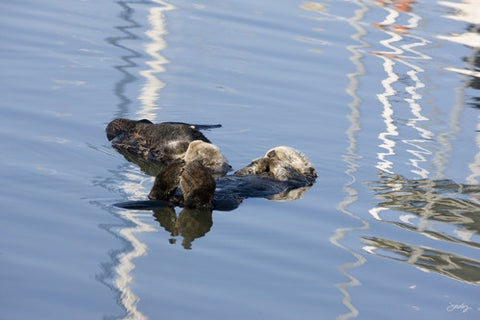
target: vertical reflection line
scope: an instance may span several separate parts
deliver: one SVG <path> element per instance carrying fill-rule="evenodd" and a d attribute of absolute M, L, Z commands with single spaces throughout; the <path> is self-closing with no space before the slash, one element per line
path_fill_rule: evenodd
<path fill-rule="evenodd" d="M 164 11 L 173 9 L 174 7 L 160 0 L 153 1 L 161 6 L 155 6 L 150 8 L 148 18 L 151 28 L 146 31 L 146 35 L 152 40 L 144 49 L 153 58 L 145 63 L 150 68 L 139 72 L 147 81 L 143 87 L 139 98 L 142 102 L 142 106 L 137 113 L 142 118 L 148 118 L 153 121 L 156 119 L 156 109 L 155 104 L 159 90 L 164 87 L 164 83 L 157 78 L 156 74 L 164 71 L 163 65 L 169 62 L 158 52 L 166 47 L 163 37 L 166 33 Z M 139 257 L 146 255 L 147 250 L 147 246 L 137 238 L 136 234 L 156 231 L 156 229 L 148 224 L 141 221 L 141 217 L 146 215 L 126 210 L 118 212 L 123 218 L 133 223 L 133 227 L 122 228 L 118 233 L 131 244 L 132 250 L 120 254 L 118 258 L 118 265 L 116 269 L 117 277 L 115 281 L 115 285 L 120 292 L 120 301 L 127 313 L 124 319 L 141 320 L 148 318 L 137 309 L 139 299 L 132 289 L 130 284 L 133 280 L 131 273 L 135 267 L 134 260 Z M 127 181 L 134 181 L 122 184 L 121 189 L 128 194 L 144 199 L 147 196 L 142 184 L 148 179 L 131 175 L 124 180 Z"/>
<path fill-rule="evenodd" d="M 345 198 L 338 206 L 341 212 L 363 223 L 360 227 L 346 228 L 338 228 L 330 239 L 331 243 L 350 253 L 354 257 L 355 261 L 341 265 L 339 269 L 349 280 L 348 282 L 338 283 L 336 286 L 343 296 L 342 302 L 349 311 L 336 317 L 342 320 L 357 317 L 360 313 L 353 303 L 348 288 L 361 285 L 360 281 L 351 274 L 349 270 L 364 264 L 366 260 L 362 255 L 347 247 L 341 244 L 340 240 L 344 239 L 349 232 L 356 230 L 363 230 L 369 227 L 368 223 L 351 212 L 349 208 L 354 202 L 358 200 L 358 192 L 353 186 L 356 181 L 355 174 L 359 166 L 356 162 L 361 158 L 357 153 L 357 144 L 356 135 L 361 129 L 359 120 L 360 116 L 359 107 L 362 101 L 357 93 L 358 87 L 358 77 L 365 74 L 365 68 L 361 61 L 363 55 L 359 49 L 367 47 L 369 45 L 360 39 L 367 33 L 360 23 L 368 9 L 368 7 L 357 0 L 356 3 L 359 9 L 355 11 L 354 16 L 348 20 L 349 24 L 358 32 L 350 37 L 359 44 L 347 46 L 347 48 L 352 54 L 350 59 L 356 68 L 356 72 L 347 75 L 350 81 L 346 91 L 354 100 L 349 104 L 351 112 L 347 117 L 350 122 L 350 126 L 347 130 L 346 133 L 349 144 L 347 149 L 347 153 L 343 158 L 347 165 L 346 174 L 350 179 L 343 188 L 346 194 Z"/>
<path fill-rule="evenodd" d="M 417 102 L 422 96 L 416 92 L 419 89 L 425 87 L 417 75 L 418 72 L 423 72 L 422 69 L 412 65 L 412 70 L 408 71 L 407 75 L 414 81 L 415 85 L 413 86 L 406 87 L 406 91 L 411 95 L 410 98 L 406 98 L 405 101 L 409 104 L 412 114 L 416 118 L 409 118 L 407 125 L 415 129 L 420 135 L 421 139 L 404 139 L 403 142 L 411 146 L 417 148 L 412 150 L 406 150 L 415 157 L 410 159 L 410 162 L 415 169 L 412 169 L 412 173 L 419 175 L 422 178 L 427 178 L 429 173 L 427 169 L 421 167 L 421 163 L 427 162 L 425 155 L 430 155 L 432 152 L 421 145 L 432 138 L 433 134 L 431 131 L 422 128 L 417 125 L 417 123 L 428 120 L 428 119 L 421 114 L 422 109 L 421 105 Z"/>
<path fill-rule="evenodd" d="M 452 111 L 450 115 L 450 130 L 439 134 L 438 142 L 442 145 L 443 149 L 437 152 L 434 158 L 434 162 L 437 166 L 437 178 L 443 178 L 446 170 L 449 164 L 449 160 L 451 157 L 454 150 L 452 142 L 456 139 L 456 135 L 461 131 L 460 117 L 464 109 L 464 101 L 463 86 L 455 89 L 456 92 L 457 102 Z"/>
<path fill-rule="evenodd" d="M 129 210 L 121 210 L 118 213 L 122 218 L 132 223 L 133 227 L 125 227 L 119 230 L 119 235 L 128 241 L 131 246 L 131 250 L 123 252 L 118 256 L 118 265 L 115 270 L 117 276 L 114 283 L 120 294 L 120 302 L 126 311 L 126 315 L 123 319 L 136 319 L 140 320 L 147 319 L 137 308 L 139 299 L 132 289 L 130 284 L 133 280 L 131 273 L 135 267 L 134 260 L 139 257 L 146 255 L 147 251 L 147 246 L 136 237 L 137 233 L 154 232 L 157 230 L 152 226 L 144 222 L 139 218 L 144 217 L 152 218 L 150 214 L 143 214 Z M 150 179 L 134 173 L 127 173 L 122 181 L 130 181 L 122 183 L 119 188 L 127 194 L 130 199 L 144 199 L 146 196 L 146 189 L 142 186 Z"/>
<path fill-rule="evenodd" d="M 384 31 L 391 37 L 380 42 L 385 47 L 392 51 L 375 52 L 384 59 L 384 68 L 388 76 L 382 83 L 385 89 L 384 93 L 377 96 L 384 106 L 383 117 L 387 127 L 387 131 L 380 134 L 379 138 L 383 143 L 379 146 L 387 150 L 387 152 L 378 153 L 379 162 L 377 168 L 388 173 L 392 174 L 392 162 L 387 160 L 387 156 L 394 155 L 395 142 L 388 136 L 398 135 L 397 129 L 393 121 L 393 109 L 389 100 L 390 96 L 396 94 L 391 85 L 399 80 L 393 69 L 395 65 L 394 59 L 411 69 L 405 73 L 413 81 L 414 85 L 405 87 L 405 91 L 411 96 L 404 99 L 408 104 L 412 113 L 415 118 L 409 120 L 407 125 L 417 131 L 421 138 L 409 139 L 403 139 L 402 142 L 414 148 L 406 150 L 414 157 L 409 160 L 413 168 L 412 173 L 416 174 L 423 178 L 427 178 L 429 171 L 420 165 L 427 162 L 426 156 L 433 153 L 429 150 L 421 145 L 427 142 L 433 136 L 432 132 L 417 125 L 418 122 L 429 120 L 421 114 L 422 108 L 418 102 L 422 97 L 417 91 L 426 86 L 417 75 L 425 70 L 407 61 L 418 59 L 426 60 L 432 58 L 414 49 L 415 47 L 424 46 L 430 41 L 420 37 L 408 34 L 407 30 L 417 28 L 421 17 L 407 9 L 401 10 L 409 15 L 408 25 L 404 26 L 396 26 L 394 24 L 399 16 L 399 11 L 389 8 L 384 8 L 388 13 L 384 21 L 378 24 L 382 30 L 391 25 L 394 25 L 393 29 L 399 31 Z M 404 38 L 403 33 L 410 39 L 415 40 L 406 44 L 400 44 Z M 406 52 L 413 54 L 409 56 L 401 54 Z M 398 47 L 394 46 L 393 43 L 399 43 Z"/>
<path fill-rule="evenodd" d="M 167 34 L 164 12 L 175 9 L 176 8 L 172 5 L 160 0 L 154 0 L 154 2 L 159 4 L 160 6 L 150 8 L 148 18 L 151 27 L 152 28 L 145 33 L 152 41 L 146 45 L 145 50 L 152 58 L 152 59 L 146 62 L 148 69 L 140 71 L 140 74 L 146 79 L 146 83 L 143 85 L 139 99 L 142 103 L 141 108 L 137 113 L 141 118 L 147 118 L 153 121 L 156 121 L 158 107 L 156 105 L 159 90 L 161 90 L 166 84 L 155 75 L 165 71 L 164 65 L 170 62 L 163 56 L 160 53 L 167 45 L 163 37 Z"/>
<path fill-rule="evenodd" d="M 425 87 L 425 85 L 420 79 L 418 74 L 424 72 L 424 70 L 415 64 L 407 62 L 405 59 L 414 59 L 416 58 L 425 60 L 430 58 L 430 57 L 420 52 L 412 49 L 415 47 L 425 46 L 429 42 L 425 39 L 409 35 L 409 38 L 415 40 L 414 42 L 400 46 L 407 52 L 411 52 L 415 55 L 400 60 L 400 62 L 412 69 L 406 73 L 414 83 L 414 85 L 406 87 L 405 90 L 411 96 L 405 99 L 409 106 L 410 106 L 411 112 L 415 118 L 409 119 L 407 125 L 416 130 L 420 136 L 420 138 L 414 139 L 406 139 L 402 141 L 416 149 L 406 150 L 415 157 L 410 159 L 410 162 L 415 169 L 412 169 L 412 173 L 416 174 L 425 179 L 428 177 L 429 171 L 420 165 L 427 162 L 426 155 L 430 155 L 433 153 L 421 145 L 428 141 L 434 136 L 432 132 L 417 125 L 417 124 L 429 119 L 422 115 L 422 108 L 418 101 L 423 97 L 417 91 Z M 405 28 L 409 30 L 417 28 L 421 17 L 413 12 L 407 12 L 411 17 L 408 24 Z"/>
<path fill-rule="evenodd" d="M 420 164 L 427 161 L 425 156 L 433 153 L 420 145 L 433 136 L 431 131 L 421 128 L 417 124 L 416 122 L 429 120 L 421 114 L 421 106 L 417 102 L 422 96 L 416 92 L 426 86 L 417 75 L 425 70 L 407 61 L 409 59 L 430 59 L 430 57 L 412 48 L 426 45 L 429 42 L 421 37 L 409 36 L 416 41 L 402 45 L 400 41 L 405 39 L 400 33 L 386 31 L 384 32 L 392 37 L 379 43 L 392 50 L 392 52 L 378 52 L 379 55 L 384 61 L 383 65 L 388 77 L 381 82 L 385 89 L 384 93 L 377 96 L 384 106 L 383 116 L 386 127 L 386 132 L 379 133 L 379 139 L 383 142 L 380 146 L 388 151 L 383 153 L 378 153 L 379 162 L 376 168 L 393 175 L 392 162 L 385 158 L 395 154 L 395 142 L 388 137 L 393 136 L 398 136 L 398 129 L 394 122 L 393 117 L 394 113 L 392 105 L 389 100 L 397 92 L 393 89 L 392 84 L 398 81 L 399 77 L 394 70 L 395 63 L 393 59 L 411 69 L 406 72 L 415 85 L 405 87 L 405 91 L 411 96 L 405 99 L 408 104 L 412 113 L 416 118 L 410 118 L 407 125 L 411 127 L 417 131 L 421 138 L 411 139 L 403 139 L 402 142 L 416 148 L 406 150 L 415 157 L 410 159 L 410 162 L 413 166 L 412 173 L 419 175 L 422 178 L 427 178 L 429 173 L 426 169 L 422 168 Z M 435 202 L 432 200 L 424 207 L 419 215 L 422 219 L 417 229 L 421 230 L 425 229 L 429 222 L 429 218 L 433 213 L 432 207 Z M 393 25 L 400 13 L 390 8 L 385 8 L 388 12 L 387 18 L 380 25 Z M 417 27 L 421 17 L 408 11 L 410 16 L 409 23 L 403 30 L 409 30 Z M 383 220 L 380 216 L 380 212 L 385 210 L 385 208 L 374 207 L 368 211 L 376 220 Z M 433 199 L 436 196 L 432 193 L 426 193 L 425 198 Z M 406 52 L 412 53 L 412 56 L 401 55 Z M 399 47 L 392 46 L 394 42 L 399 42 Z M 395 188 L 394 184 L 391 188 Z M 415 259 L 413 255 L 411 259 Z"/>
<path fill-rule="evenodd" d="M 377 94 L 377 97 L 384 107 L 382 114 L 386 128 L 386 130 L 378 135 L 378 139 L 382 141 L 379 147 L 385 149 L 386 151 L 377 153 L 377 157 L 379 160 L 376 167 L 382 171 L 393 174 L 393 162 L 387 159 L 389 157 L 395 155 L 396 142 L 389 137 L 398 136 L 397 126 L 395 124 L 393 119 L 394 111 L 389 99 L 397 93 L 393 88 L 392 84 L 398 81 L 398 77 L 394 71 L 395 62 L 392 58 L 398 57 L 403 51 L 399 48 L 393 45 L 392 43 L 402 41 L 402 35 L 389 31 L 384 32 L 390 36 L 390 38 L 380 41 L 383 46 L 390 49 L 392 52 L 378 52 L 378 55 L 384 60 L 383 67 L 388 77 L 380 82 L 385 90 L 382 94 Z M 399 12 L 391 8 L 386 7 L 385 9 L 388 13 L 384 20 L 378 25 L 393 25 L 399 16 Z"/>
<path fill-rule="evenodd" d="M 135 269 L 134 259 L 146 255 L 148 246 L 137 238 L 137 234 L 157 231 L 154 227 L 142 221 L 142 217 L 151 218 L 151 214 L 145 214 L 128 210 L 122 210 L 117 213 L 124 220 L 130 222 L 129 226 L 122 226 L 118 232 L 119 236 L 126 240 L 130 245 L 115 257 L 118 261 L 113 273 L 115 278 L 113 284 L 119 293 L 119 302 L 126 312 L 124 319 L 148 319 L 137 308 L 139 298 L 131 288 L 131 284 L 134 279 L 131 273 Z M 145 33 L 152 41 L 146 47 L 146 52 L 154 58 L 147 62 L 149 69 L 141 71 L 140 74 L 147 79 L 140 96 L 142 106 L 138 114 L 143 117 L 155 118 L 154 105 L 158 91 L 165 85 L 158 80 L 155 74 L 163 71 L 163 64 L 168 62 L 157 52 L 167 46 L 162 37 L 165 33 L 165 20 L 162 12 L 174 7 L 159 0 L 153 2 L 162 5 L 150 8 L 148 18 L 151 28 Z M 138 66 L 132 59 L 142 56 L 138 52 L 121 43 L 124 40 L 138 40 L 138 36 L 128 29 L 141 28 L 140 24 L 133 20 L 134 9 L 124 1 L 118 1 L 123 10 L 121 14 L 122 19 L 128 22 L 126 26 L 116 27 L 125 35 L 106 39 L 109 43 L 128 52 L 126 56 L 121 56 L 126 65 L 114 67 L 125 76 L 116 84 L 115 91 L 120 100 L 119 107 L 119 115 L 124 116 L 128 111 L 128 107 L 131 102 L 124 93 L 127 85 L 137 79 L 127 69 Z M 151 178 L 144 177 L 135 166 L 135 172 L 128 171 L 122 179 L 123 183 L 118 187 L 131 198 L 143 199 L 147 196 L 144 185 L 151 182 Z M 146 2 L 134 2 L 138 4 L 146 4 Z M 118 170 L 123 174 L 124 170 Z"/>
<path fill-rule="evenodd" d="M 379 160 L 376 167 L 381 170 L 388 173 L 393 174 L 392 167 L 393 163 L 386 158 L 395 154 L 394 150 L 396 145 L 395 141 L 388 137 L 398 136 L 397 126 L 395 124 L 393 119 L 394 111 L 388 97 L 394 96 L 396 92 L 391 85 L 398 80 L 398 77 L 393 70 L 394 62 L 391 58 L 380 56 L 384 61 L 383 66 L 387 74 L 387 78 L 381 81 L 382 85 L 385 90 L 383 94 L 377 94 L 377 97 L 383 105 L 384 108 L 382 114 L 386 129 L 384 132 L 379 133 L 378 138 L 383 142 L 378 146 L 386 150 L 385 152 L 378 152 L 377 156 Z"/>
<path fill-rule="evenodd" d="M 440 179 L 444 177 L 444 173 L 447 169 L 449 164 L 449 160 L 451 157 L 454 150 L 452 141 L 456 140 L 456 135 L 461 132 L 461 123 L 460 119 L 464 109 L 464 90 L 463 85 L 455 89 L 456 93 L 456 104 L 453 109 L 450 115 L 450 130 L 439 134 L 438 139 L 443 148 L 435 154 L 434 161 L 437 167 L 437 179 Z"/>
<path fill-rule="evenodd" d="M 114 90 L 115 94 L 119 99 L 118 110 L 114 117 L 118 118 L 126 117 L 131 102 L 130 98 L 125 93 L 127 85 L 135 81 L 136 77 L 128 70 L 137 67 L 135 59 L 141 57 L 140 53 L 122 44 L 122 41 L 129 40 L 135 40 L 139 37 L 134 33 L 129 30 L 139 28 L 140 28 L 140 24 L 134 20 L 132 17 L 134 11 L 125 1 L 120 1 L 116 2 L 122 7 L 120 17 L 125 21 L 125 25 L 114 27 L 117 29 L 123 34 L 117 37 L 110 37 L 106 39 L 110 44 L 125 51 L 125 54 L 120 57 L 124 64 L 115 66 L 113 67 L 125 76 L 116 82 Z"/>
<path fill-rule="evenodd" d="M 139 257 L 146 255 L 147 251 L 147 246 L 136 237 L 136 233 L 152 232 L 156 231 L 155 228 L 141 221 L 139 218 L 143 216 L 127 210 L 118 212 L 122 217 L 132 222 L 135 226 L 131 228 L 124 228 L 118 233 L 132 245 L 132 250 L 121 254 L 118 258 L 118 265 L 116 269 L 117 278 L 115 281 L 115 285 L 120 292 L 120 300 L 127 313 L 124 319 L 141 320 L 148 318 L 137 309 L 137 304 L 139 300 L 138 296 L 134 292 L 131 288 L 131 283 L 133 280 L 131 273 L 135 267 L 133 260 Z"/>

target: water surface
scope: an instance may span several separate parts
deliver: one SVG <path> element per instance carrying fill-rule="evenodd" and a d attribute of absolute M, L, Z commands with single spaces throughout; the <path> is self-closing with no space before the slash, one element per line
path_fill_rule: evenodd
<path fill-rule="evenodd" d="M 3 151 L 0 159 L 2 217 L 0 251 L 0 319 L 298 319 L 472 319 L 480 317 L 479 200 L 480 155 L 478 71 L 479 18 L 476 2 L 340 1 L 279 3 L 270 1 L 191 2 L 187 1 L 46 1 L 18 1 L 0 4 L 2 34 L 0 123 Z M 285 202 L 250 198 L 232 212 L 213 212 L 211 217 L 195 217 L 178 209 L 150 211 L 123 210 L 112 206 L 114 202 L 146 199 L 154 177 L 112 149 L 104 134 L 104 126 L 115 117 L 199 123 L 221 123 L 224 127 L 206 132 L 237 170 L 276 145 L 289 145 L 305 152 L 319 171 L 318 181 L 298 200 Z"/>

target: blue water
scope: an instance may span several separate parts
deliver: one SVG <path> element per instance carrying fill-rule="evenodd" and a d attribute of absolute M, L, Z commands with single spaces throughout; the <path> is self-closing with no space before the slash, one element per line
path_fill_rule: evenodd
<path fill-rule="evenodd" d="M 201 3 L 185 1 L 49 1 L 8 1 L 0 4 L 2 36 L 0 91 L 1 168 L 0 319 L 430 319 L 475 319 L 480 317 L 479 287 L 480 281 L 480 200 L 479 70 L 478 59 L 480 18 L 476 2 L 349 1 L 309 2 L 238 1 Z M 111 205 L 120 201 L 146 199 L 154 178 L 116 152 L 105 137 L 105 124 L 117 117 L 199 123 L 220 123 L 224 126 L 205 133 L 222 150 L 236 170 L 276 145 L 288 145 L 303 151 L 315 165 L 320 177 L 301 199 L 287 202 L 248 198 L 233 212 L 216 212 L 199 223 L 200 232 L 192 235 L 174 223 L 182 213 L 124 210 Z"/>

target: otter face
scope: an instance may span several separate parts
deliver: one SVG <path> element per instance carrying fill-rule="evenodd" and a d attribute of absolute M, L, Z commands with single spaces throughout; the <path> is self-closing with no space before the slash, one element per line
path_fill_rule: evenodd
<path fill-rule="evenodd" d="M 114 139 L 116 137 L 123 133 L 125 133 L 134 128 L 138 123 L 153 124 L 152 122 L 146 119 L 138 120 L 138 121 L 127 119 L 120 118 L 112 121 L 108 124 L 106 128 L 107 138 L 110 141 Z"/>
<path fill-rule="evenodd" d="M 128 131 L 134 127 L 135 127 L 135 121 L 127 119 L 115 119 L 108 124 L 106 128 L 107 137 L 110 142 L 112 140 L 119 135 Z"/>
<path fill-rule="evenodd" d="M 316 171 L 312 164 L 306 156 L 295 149 L 285 146 L 279 146 L 267 151 L 265 157 L 270 159 L 270 170 L 275 177 L 279 176 L 285 176 L 286 174 L 287 179 L 289 174 L 284 171 L 286 170 L 292 169 L 297 173 L 310 180 L 314 180 L 317 176 Z M 278 173 L 275 172 L 277 169 Z"/>
<path fill-rule="evenodd" d="M 257 175 L 265 173 L 271 177 L 281 181 L 288 181 L 292 180 L 299 181 L 306 181 L 311 184 L 317 176 L 316 171 L 307 157 L 298 151 L 290 147 L 280 146 L 267 151 L 265 157 L 257 159 L 247 166 L 235 172 L 235 174 L 242 175 Z"/>
<path fill-rule="evenodd" d="M 196 160 L 200 161 L 204 166 L 211 170 L 212 173 L 218 175 L 225 175 L 231 168 L 225 156 L 221 152 L 218 147 L 210 143 L 205 142 L 200 140 L 193 140 L 189 145 L 185 155 L 184 159 L 186 163 L 192 162 Z"/>

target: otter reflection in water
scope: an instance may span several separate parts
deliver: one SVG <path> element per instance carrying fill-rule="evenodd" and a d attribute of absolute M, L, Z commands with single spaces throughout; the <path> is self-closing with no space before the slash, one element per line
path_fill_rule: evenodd
<path fill-rule="evenodd" d="M 165 230 L 170 233 L 171 236 L 170 243 L 175 244 L 176 242 L 176 237 L 180 236 L 183 237 L 182 247 L 186 249 L 192 249 L 192 242 L 196 239 L 205 236 L 210 230 L 213 224 L 212 211 L 208 210 L 200 210 L 184 208 L 182 210 L 177 217 L 174 207 L 168 206 L 153 209 L 154 217 Z"/>

